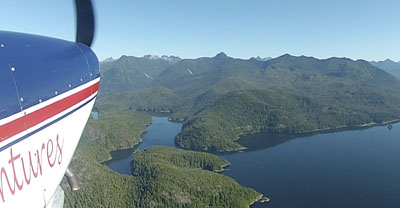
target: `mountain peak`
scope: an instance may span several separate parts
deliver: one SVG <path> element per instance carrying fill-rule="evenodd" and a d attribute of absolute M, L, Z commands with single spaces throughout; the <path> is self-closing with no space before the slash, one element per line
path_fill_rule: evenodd
<path fill-rule="evenodd" d="M 255 57 L 250 58 L 253 59 L 260 61 L 267 61 L 272 59 L 272 57 L 265 57 L 263 58 L 259 56 Z"/>
<path fill-rule="evenodd" d="M 388 57 L 387 59 L 382 62 L 390 62 L 388 63 L 393 62 L 395 62 L 390 59 Z"/>
<path fill-rule="evenodd" d="M 281 57 L 296 57 L 288 53 L 283 54 Z"/>
<path fill-rule="evenodd" d="M 169 62 L 176 63 L 182 59 L 176 56 L 172 56 L 162 55 L 161 57 L 156 55 L 145 55 L 143 58 L 150 60 L 164 60 Z"/>
<path fill-rule="evenodd" d="M 228 56 L 223 52 L 218 53 L 215 57 L 216 58 L 228 58 Z"/>
<path fill-rule="evenodd" d="M 113 57 L 108 57 L 110 58 L 107 58 L 100 62 L 105 63 L 113 62 L 114 61 Z"/>

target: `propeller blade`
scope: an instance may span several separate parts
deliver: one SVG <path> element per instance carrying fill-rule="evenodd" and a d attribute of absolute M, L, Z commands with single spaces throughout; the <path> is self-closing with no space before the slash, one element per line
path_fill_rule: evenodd
<path fill-rule="evenodd" d="M 76 41 L 86 45 L 90 47 L 92 43 L 94 35 L 95 26 L 93 9 L 92 4 L 90 0 L 75 0 L 76 13 L 77 17 L 77 24 Z"/>

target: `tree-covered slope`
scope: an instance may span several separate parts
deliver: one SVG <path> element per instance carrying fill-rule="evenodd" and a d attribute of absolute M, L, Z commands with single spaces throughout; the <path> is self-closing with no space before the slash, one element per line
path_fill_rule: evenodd
<path fill-rule="evenodd" d="M 133 158 L 132 165 L 132 172 L 134 176 L 145 182 L 138 188 L 142 190 L 143 201 L 149 201 L 149 205 L 153 204 L 158 207 L 246 207 L 254 201 L 260 194 L 250 189 L 242 187 L 232 179 L 210 171 L 219 171 L 230 163 L 214 155 L 203 153 L 188 151 L 167 147 L 152 147 L 143 151 L 136 152 Z"/>
<path fill-rule="evenodd" d="M 125 110 L 115 113 L 110 113 L 102 114 L 101 119 L 95 120 L 89 120 L 82 137 L 84 137 L 94 141 L 98 144 L 103 146 L 107 149 L 112 150 L 132 148 L 135 145 L 141 142 L 140 134 L 146 130 L 146 127 L 142 124 L 149 124 L 151 121 L 151 117 L 148 115 L 131 111 Z"/>
<path fill-rule="evenodd" d="M 400 111 L 397 109 L 385 109 L 379 108 L 366 110 L 360 109 L 343 108 L 336 105 L 330 105 L 311 98 L 292 94 L 284 91 L 272 90 L 251 90 L 247 91 L 237 91 L 228 93 L 219 99 L 211 106 L 202 111 L 184 124 L 182 132 L 176 138 L 177 144 L 185 148 L 198 150 L 215 151 L 230 151 L 239 150 L 244 148 L 235 142 L 241 134 L 260 132 L 271 132 L 300 133 L 351 126 L 358 126 L 364 124 L 375 122 L 377 123 L 400 118 Z"/>

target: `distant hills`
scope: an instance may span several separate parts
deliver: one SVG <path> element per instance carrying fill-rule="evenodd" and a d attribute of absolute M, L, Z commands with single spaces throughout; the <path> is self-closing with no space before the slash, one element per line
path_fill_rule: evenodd
<path fill-rule="evenodd" d="M 400 78 L 400 62 L 395 62 L 389 59 L 387 59 L 383 61 L 374 62 L 376 61 L 371 62 L 371 64 L 386 71 L 387 72 L 398 78 Z"/>
<path fill-rule="evenodd" d="M 286 54 L 276 58 L 267 60 L 256 58 L 246 60 L 232 58 L 221 52 L 213 57 L 206 57 L 195 59 L 173 59 L 147 56 L 140 58 L 124 56 L 115 61 L 101 65 L 102 78 L 100 92 L 101 96 L 96 105 L 103 112 L 130 109 L 144 111 L 169 112 L 171 119 L 184 121 L 184 128 L 177 138 L 177 144 L 182 147 L 199 150 L 231 151 L 244 148 L 235 141 L 243 134 L 265 131 L 297 133 L 385 122 L 400 118 L 400 80 L 390 74 L 366 61 L 341 58 L 318 59 L 304 56 L 297 57 Z"/>

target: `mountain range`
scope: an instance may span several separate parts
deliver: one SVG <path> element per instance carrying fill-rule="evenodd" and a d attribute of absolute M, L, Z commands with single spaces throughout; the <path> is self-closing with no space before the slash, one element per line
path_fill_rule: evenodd
<path fill-rule="evenodd" d="M 213 57 L 206 57 L 195 59 L 166 58 L 150 56 L 140 57 L 123 56 L 117 60 L 101 65 L 102 78 L 100 88 L 100 98 L 96 105 L 102 112 L 115 111 L 123 109 L 170 113 L 170 118 L 184 122 L 183 130 L 176 138 L 177 144 L 184 148 L 213 151 L 231 151 L 246 148 L 236 142 L 240 135 L 258 132 L 281 132 L 298 133 L 387 122 L 400 118 L 400 80 L 383 70 L 364 60 L 355 61 L 347 58 L 316 59 L 312 57 L 284 55 L 268 60 L 253 58 L 247 60 L 232 58 L 222 52 Z"/>

